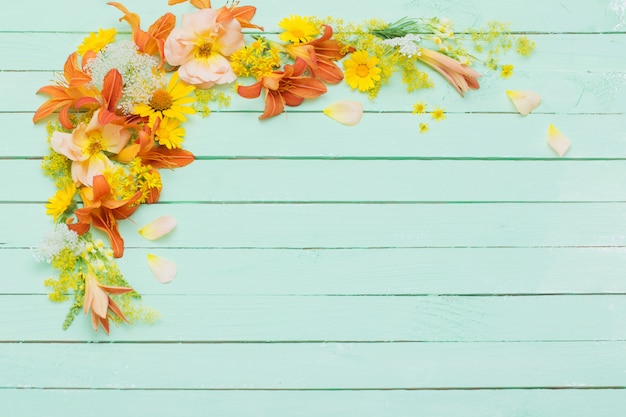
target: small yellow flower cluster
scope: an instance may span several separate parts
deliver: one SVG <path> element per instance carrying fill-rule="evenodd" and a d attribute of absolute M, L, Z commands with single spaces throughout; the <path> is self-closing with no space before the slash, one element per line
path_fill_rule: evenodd
<path fill-rule="evenodd" d="M 69 298 L 67 294 L 69 290 L 77 291 L 80 283 L 83 279 L 80 273 L 76 274 L 77 257 L 71 249 L 66 247 L 61 250 L 52 260 L 51 265 L 60 272 L 58 279 L 50 278 L 44 281 L 44 285 L 48 287 L 52 290 L 48 295 L 50 300 L 54 302 L 61 302 L 65 301 Z"/>
<path fill-rule="evenodd" d="M 280 50 L 275 45 L 271 44 L 263 38 L 259 37 L 253 42 L 236 51 L 230 58 L 233 70 L 238 77 L 247 77 L 251 76 L 259 80 L 281 66 Z"/>
<path fill-rule="evenodd" d="M 530 40 L 527 36 L 522 36 L 517 39 L 516 44 L 516 52 L 522 56 L 529 56 L 536 46 L 535 42 Z"/>
<path fill-rule="evenodd" d="M 208 117 L 211 113 L 210 103 L 216 103 L 219 108 L 225 108 L 229 107 L 231 99 L 230 95 L 216 89 L 196 89 L 195 92 L 196 100 L 194 104 L 194 108 L 198 114 L 199 114 L 203 117 Z"/>
<path fill-rule="evenodd" d="M 420 116 L 419 115 L 426 114 L 428 105 L 422 101 L 417 101 L 413 106 L 412 114 Z M 445 119 L 445 109 L 439 107 L 435 107 L 430 113 L 431 117 L 434 121 L 438 122 Z M 421 134 L 426 133 L 429 129 L 428 123 L 422 122 L 419 124 L 420 132 Z"/>
<path fill-rule="evenodd" d="M 133 192 L 141 191 L 142 195 L 139 201 L 141 203 L 146 202 L 152 190 L 156 190 L 160 191 L 162 187 L 161 177 L 158 171 L 153 169 L 150 165 L 144 165 L 139 158 L 136 158 L 129 164 L 130 174 L 135 179 L 130 182 L 137 187 Z"/>
<path fill-rule="evenodd" d="M 500 77 L 505 79 L 508 78 L 513 75 L 514 66 L 511 64 L 501 65 L 501 70 Z"/>

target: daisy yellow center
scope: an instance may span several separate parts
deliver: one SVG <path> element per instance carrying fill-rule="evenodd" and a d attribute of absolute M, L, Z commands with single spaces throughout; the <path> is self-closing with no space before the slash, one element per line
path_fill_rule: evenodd
<path fill-rule="evenodd" d="M 355 72 L 356 72 L 356 75 L 362 78 L 364 78 L 368 76 L 369 74 L 369 68 L 368 66 L 364 64 L 359 64 L 361 65 L 358 65 Z"/>
<path fill-rule="evenodd" d="M 213 48 L 213 44 L 208 42 L 205 42 L 199 46 L 196 52 L 196 56 L 198 57 L 205 58 L 209 57 L 212 53 Z"/>
<path fill-rule="evenodd" d="M 290 30 L 291 35 L 296 38 L 301 39 L 306 38 L 307 36 L 307 34 L 302 30 L 297 28 L 293 28 L 295 29 Z"/>
<path fill-rule="evenodd" d="M 170 109 L 173 103 L 172 97 L 167 91 L 163 90 L 156 90 L 152 95 L 150 99 L 149 104 L 155 111 L 162 111 Z"/>
<path fill-rule="evenodd" d="M 99 153 L 103 148 L 102 140 L 103 140 L 102 136 L 100 132 L 93 132 L 89 134 L 89 143 L 87 148 L 87 152 L 89 155 L 93 155 Z"/>

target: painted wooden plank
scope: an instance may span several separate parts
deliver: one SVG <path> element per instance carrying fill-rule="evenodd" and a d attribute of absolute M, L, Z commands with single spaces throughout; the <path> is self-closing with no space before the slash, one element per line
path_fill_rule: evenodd
<path fill-rule="evenodd" d="M 121 270 L 139 292 L 146 295 L 171 294 L 219 295 L 348 295 L 352 294 L 375 295 L 462 295 L 553 294 L 626 293 L 626 281 L 623 274 L 626 269 L 626 248 L 498 248 L 476 249 L 393 249 L 345 250 L 314 249 L 304 250 L 238 249 L 159 249 L 159 254 L 177 262 L 179 271 L 178 279 L 165 287 L 155 281 L 146 267 L 145 249 L 127 249 L 125 256 L 117 261 Z M 0 287 L 0 294 L 45 294 L 43 279 L 53 275 L 53 271 L 47 264 L 34 262 L 29 249 L 0 249 L 0 265 L 4 265 L 4 278 Z"/>
<path fill-rule="evenodd" d="M 542 34 L 531 35 L 537 46 L 528 59 L 512 52 L 502 55 L 502 62 L 514 64 L 517 70 L 552 71 L 561 71 L 566 67 L 568 71 L 581 71 L 592 68 L 600 68 L 606 71 L 623 72 L 626 58 L 626 40 L 621 33 L 599 33 L 595 34 L 578 33 L 574 34 L 562 34 L 558 36 Z M 0 32 L 0 53 L 4 58 L 0 65 L 1 71 L 62 71 L 63 65 L 69 54 L 80 45 L 85 37 L 85 33 L 48 33 L 36 32 L 30 33 Z M 277 35 L 268 34 L 267 39 L 278 40 Z M 127 39 L 131 36 L 119 34 L 116 39 Z M 513 43 L 517 38 L 523 35 L 513 35 Z M 477 66 L 480 73 L 485 70 Z M 516 81 L 514 76 L 509 82 Z M 576 60 L 571 59 L 575 54 Z"/>
<path fill-rule="evenodd" d="M 134 416 L 174 415 L 178 417 L 196 417 L 200 415 L 216 415 L 228 417 L 270 416 L 275 417 L 317 417 L 321 415 L 339 415 L 347 417 L 397 417 L 412 414 L 431 417 L 449 417 L 454 414 L 466 417 L 495 417 L 521 415 L 585 417 L 616 417 L 626 406 L 626 397 L 623 390 L 512 390 L 438 391 L 350 391 L 344 390 L 310 391 L 216 391 L 74 390 L 31 390 L 9 389 L 0 391 L 0 411 L 10 415 L 60 417 L 92 413 L 96 404 L 106 404 L 107 413 L 111 415 L 124 415 L 131 410 Z"/>
<path fill-rule="evenodd" d="M 561 161 L 557 164 L 552 161 L 495 161 L 357 160 L 199 160 L 181 170 L 163 170 L 161 175 L 165 185 L 161 197 L 161 202 L 320 202 L 481 202 L 497 201 L 519 202 L 626 201 L 626 161 Z M 44 177 L 40 171 L 41 160 L 6 160 L 0 162 L 0 177 L 10 178 L 14 176 L 28 183 L 28 187 L 0 187 L 0 202 L 45 202 L 56 190 L 49 178 Z M 186 187 L 170 186 L 176 184 L 197 184 L 192 194 Z"/>
<path fill-rule="evenodd" d="M 534 247 L 623 246 L 626 233 L 626 206 L 622 203 L 611 203 L 479 204 L 199 204 L 176 204 L 172 203 L 142 207 L 133 216 L 135 223 L 120 221 L 120 231 L 126 240 L 127 246 L 153 249 L 161 247 L 192 248 L 332 248 L 437 247 Z M 19 212 L 24 222 L 15 221 L 3 224 L 0 245 L 6 248 L 33 247 L 39 240 L 42 233 L 51 229 L 43 204 L 0 204 L 0 218 L 10 219 Z M 136 232 L 140 226 L 166 214 L 174 215 L 178 220 L 177 230 L 158 241 L 145 241 Z"/>
<path fill-rule="evenodd" d="M 431 130 L 423 136 L 418 133 L 420 123 L 423 118 L 407 113 L 367 113 L 358 126 L 347 128 L 317 114 L 293 113 L 266 123 L 257 123 L 255 116 L 238 113 L 214 113 L 206 119 L 190 120 L 185 127 L 187 131 L 185 146 L 199 158 L 311 157 L 322 158 L 530 158 L 553 159 L 559 158 L 548 146 L 545 138 L 548 125 L 553 122 L 573 141 L 571 148 L 562 159 L 609 158 L 626 158 L 626 114 L 587 115 L 579 114 L 535 114 L 525 117 L 515 114 L 488 114 L 454 115 L 439 124 L 431 125 Z M 32 125 L 32 113 L 0 113 L 0 123 L 12 132 L 10 140 L 0 141 L 0 158 L 18 158 L 40 157 L 48 153 L 45 124 Z M 294 136 L 292 128 L 307 125 Z M 501 106 L 511 105 L 502 101 Z M 255 133 L 250 135 L 251 127 Z"/>
<path fill-rule="evenodd" d="M 122 326 L 113 328 L 110 336 L 101 332 L 95 334 L 88 319 L 79 316 L 67 332 L 60 329 L 69 307 L 48 302 L 42 295 L 0 296 L 0 342 L 13 341 L 134 341 L 223 342 L 227 341 L 336 342 L 373 342 L 412 341 L 416 342 L 573 341 L 609 341 L 626 339 L 624 316 L 626 309 L 626 296 L 512 296 L 499 297 L 435 296 L 417 297 L 395 296 L 222 296 L 176 295 L 176 286 L 171 286 L 172 295 L 143 297 L 144 303 L 162 313 L 162 318 L 153 325 Z M 266 281 L 272 277 L 257 275 L 257 280 Z"/>
<path fill-rule="evenodd" d="M 207 344 L 151 343 L 114 344 L 109 343 L 51 344 L 27 344 L 22 343 L 0 344 L 0 388 L 173 389 L 390 389 L 460 388 L 621 387 L 626 387 L 626 347 L 624 342 L 561 342 L 557 343 L 339 343 L 286 344 L 278 343 Z"/>
<path fill-rule="evenodd" d="M 276 30 L 278 21 L 289 14 L 331 16 L 357 21 L 374 17 L 389 21 L 393 21 L 407 15 L 414 16 L 449 18 L 454 20 L 459 28 L 484 25 L 491 20 L 513 22 L 513 30 L 553 32 L 591 31 L 595 32 L 622 31 L 626 28 L 626 19 L 622 3 L 618 0 L 602 0 L 570 2 L 565 5 L 556 1 L 544 1 L 534 0 L 523 3 L 504 3 L 497 0 L 488 0 L 459 2 L 455 0 L 425 3 L 418 1 L 395 0 L 386 2 L 384 7 L 379 7 L 372 13 L 373 7 L 363 7 L 363 2 L 356 0 L 346 0 L 340 3 L 325 0 L 291 3 L 288 8 L 278 4 L 273 0 L 257 0 L 249 3 L 256 6 L 258 10 L 254 22 L 263 26 L 268 30 Z M 88 10 L 79 8 L 70 0 L 60 0 L 53 3 L 38 0 L 35 4 L 19 2 L 11 4 L 11 9 L 0 18 L 0 27 L 4 31 L 94 31 L 101 27 L 116 27 L 128 31 L 128 26 L 117 21 L 121 14 L 103 1 L 92 4 Z M 157 18 L 168 10 L 176 14 L 196 10 L 185 5 L 170 9 L 163 0 L 158 6 L 147 6 L 140 0 L 125 0 L 124 4 L 131 10 L 140 14 L 145 28 Z M 48 16 L 57 16 L 60 10 L 64 10 L 63 25 Z M 38 11 L 33 13 L 33 7 Z"/>
<path fill-rule="evenodd" d="M 549 113 L 621 113 L 626 104 L 626 99 L 622 93 L 626 84 L 624 80 L 624 72 L 606 71 L 596 68 L 583 71 L 528 71 L 521 68 L 517 73 L 517 77 L 512 80 L 499 79 L 497 73 L 487 73 L 482 79 L 482 88 L 463 97 L 458 94 L 440 78 L 436 78 L 437 88 L 421 90 L 415 93 L 407 94 L 400 80 L 396 78 L 391 80 L 388 87 L 383 89 L 375 101 L 371 101 L 345 84 L 331 86 L 329 93 L 312 100 L 306 101 L 300 106 L 288 109 L 287 115 L 300 112 L 319 112 L 328 105 L 338 100 L 352 100 L 361 101 L 366 111 L 377 112 L 411 112 L 413 104 L 419 101 L 427 102 L 431 108 L 438 106 L 444 108 L 448 113 L 448 119 L 454 118 L 452 113 L 475 112 L 507 112 L 511 113 L 515 111 L 505 93 L 506 89 L 527 89 L 536 90 L 544 99 L 538 112 Z M 0 83 L 3 87 L 2 95 L 3 99 L 0 105 L 0 112 L 33 112 L 45 101 L 45 97 L 34 95 L 39 87 L 50 84 L 54 76 L 54 72 L 0 72 Z M 251 100 L 242 98 L 233 94 L 230 107 L 222 111 L 242 111 L 254 113 L 249 115 L 251 125 L 257 124 L 274 124 L 288 116 L 278 117 L 268 121 L 257 121 L 255 117 L 261 114 L 264 106 L 262 98 Z M 229 92 L 231 87 L 221 87 L 224 91 Z"/>

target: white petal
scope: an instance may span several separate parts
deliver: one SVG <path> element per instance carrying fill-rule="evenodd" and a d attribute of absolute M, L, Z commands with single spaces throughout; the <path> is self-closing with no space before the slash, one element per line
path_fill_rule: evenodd
<path fill-rule="evenodd" d="M 149 240 L 155 240 L 169 233 L 176 225 L 176 221 L 174 217 L 170 216 L 163 216 L 146 225 L 139 229 L 138 232 L 141 236 Z"/>
<path fill-rule="evenodd" d="M 358 124 L 363 114 L 363 107 L 360 102 L 343 100 L 344 101 L 338 101 L 328 106 L 323 110 L 324 114 L 336 121 L 345 125 L 352 126 Z"/>
<path fill-rule="evenodd" d="M 520 114 L 527 115 L 541 103 L 541 99 L 540 95 L 532 91 L 524 90 L 507 90 L 506 93 L 513 103 Z"/>
<path fill-rule="evenodd" d="M 556 151 L 559 156 L 563 156 L 567 152 L 570 147 L 571 143 L 569 139 L 558 130 L 554 125 L 550 124 L 548 130 L 547 136 L 547 140 L 550 146 Z"/>
<path fill-rule="evenodd" d="M 151 271 L 157 280 L 162 283 L 167 283 L 172 281 L 175 277 L 177 273 L 177 269 L 176 264 L 172 261 L 166 258 L 151 254 L 148 254 L 147 257 L 148 261 L 148 265 Z"/>

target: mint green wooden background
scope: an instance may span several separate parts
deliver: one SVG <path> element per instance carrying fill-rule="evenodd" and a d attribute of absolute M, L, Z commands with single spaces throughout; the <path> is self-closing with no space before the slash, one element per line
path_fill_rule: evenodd
<path fill-rule="evenodd" d="M 127 30 L 118 20 L 119 12 L 101 1 L 41 0 L 4 3 L 0 15 L 0 311 L 0 416 L 70 416 L 87 415 L 271 417 L 520 416 L 612 417 L 626 414 L 626 4 L 625 0 L 533 0 L 514 2 L 497 0 L 281 1 L 258 0 L 255 22 L 271 30 L 288 13 L 361 19 L 375 16 L 392 21 L 405 15 L 450 17 L 462 28 L 491 20 L 512 21 L 514 32 L 530 32 L 538 46 L 532 58 L 506 57 L 516 65 L 515 77 L 504 81 L 495 73 L 484 73 L 481 89 L 462 98 L 439 77 L 435 89 L 406 96 L 399 81 L 387 87 L 373 103 L 339 85 L 327 95 L 266 122 L 257 121 L 263 102 L 233 98 L 232 107 L 188 124 L 188 146 L 199 158 L 189 168 L 165 173 L 161 204 L 141 208 L 134 219 L 139 226 L 165 213 L 176 216 L 180 224 L 173 234 L 155 244 L 140 239 L 132 222 L 122 224 L 129 250 L 119 263 L 127 278 L 164 317 L 157 324 L 113 328 L 110 336 L 93 332 L 88 319 L 80 316 L 68 331 L 60 330 L 67 306 L 49 303 L 42 282 L 52 271 L 32 261 L 29 249 L 51 225 L 43 205 L 54 189 L 38 168 L 46 149 L 44 126 L 33 126 L 30 119 L 44 98 L 34 95 L 88 32 L 104 26 Z M 337 99 L 362 99 L 367 110 L 360 125 L 349 129 L 326 118 L 319 111 Z M 144 261 L 149 250 L 177 260 L 180 275 L 168 286 L 153 280 Z M 447 119 L 419 136 L 419 118 L 411 114 L 411 105 L 420 99 L 447 108 Z M 514 112 L 504 89 L 532 89 L 543 96 L 543 104 L 525 119 Z M 166 1 L 125 0 L 124 5 L 141 15 L 144 27 L 167 10 Z M 574 143 L 564 158 L 558 159 L 544 141 L 549 122 L 555 124 Z M 178 16 L 189 7 L 173 8 Z"/>

